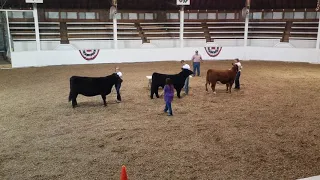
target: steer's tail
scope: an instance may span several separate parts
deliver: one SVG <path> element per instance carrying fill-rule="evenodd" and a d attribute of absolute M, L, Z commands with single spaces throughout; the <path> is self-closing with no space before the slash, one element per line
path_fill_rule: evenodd
<path fill-rule="evenodd" d="M 210 68 L 207 72 L 206 78 L 206 82 L 205 87 L 206 87 L 206 91 L 208 91 L 207 85 L 209 84 L 210 85 L 211 84 L 210 79 L 211 74 L 212 70 Z"/>

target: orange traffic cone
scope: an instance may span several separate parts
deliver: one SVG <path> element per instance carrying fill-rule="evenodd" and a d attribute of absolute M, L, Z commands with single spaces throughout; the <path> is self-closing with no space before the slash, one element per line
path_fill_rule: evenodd
<path fill-rule="evenodd" d="M 120 180 L 128 180 L 128 179 L 126 171 L 126 168 L 123 164 L 121 172 Z"/>

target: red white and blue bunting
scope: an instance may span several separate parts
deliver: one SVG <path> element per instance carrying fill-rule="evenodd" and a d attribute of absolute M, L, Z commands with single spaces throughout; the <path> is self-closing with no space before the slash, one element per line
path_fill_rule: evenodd
<path fill-rule="evenodd" d="M 219 55 L 222 49 L 222 47 L 204 47 L 207 53 L 210 57 L 215 57 Z"/>
<path fill-rule="evenodd" d="M 83 58 L 88 61 L 93 60 L 98 56 L 100 50 L 98 49 L 89 49 L 87 50 L 79 50 L 80 53 Z"/>

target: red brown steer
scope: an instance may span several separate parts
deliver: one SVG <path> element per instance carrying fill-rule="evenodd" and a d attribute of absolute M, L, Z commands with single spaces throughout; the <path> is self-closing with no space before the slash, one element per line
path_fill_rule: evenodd
<path fill-rule="evenodd" d="M 210 85 L 211 83 L 211 87 L 214 94 L 216 94 L 215 89 L 215 88 L 217 81 L 219 81 L 223 84 L 226 84 L 226 91 L 231 93 L 231 89 L 235 79 L 237 71 L 238 71 L 238 66 L 232 63 L 233 67 L 231 69 L 227 70 L 220 70 L 210 69 L 207 71 L 206 82 L 205 87 L 206 85 L 206 91 L 208 91 L 207 85 L 209 84 Z"/>

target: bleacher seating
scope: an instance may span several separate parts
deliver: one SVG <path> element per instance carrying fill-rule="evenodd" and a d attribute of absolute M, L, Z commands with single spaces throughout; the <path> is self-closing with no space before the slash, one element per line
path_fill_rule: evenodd
<path fill-rule="evenodd" d="M 33 22 L 10 22 L 9 26 L 12 37 L 14 41 L 27 41 L 34 40 L 36 39 L 35 34 L 35 27 Z M 59 22 L 39 22 L 40 39 L 44 41 L 58 41 L 62 38 L 60 38 L 59 26 Z"/>
<path fill-rule="evenodd" d="M 244 37 L 244 22 L 207 22 L 207 24 L 211 38 L 214 39 L 243 39 Z"/>
<path fill-rule="evenodd" d="M 316 40 L 317 36 L 318 26 L 318 22 L 293 22 L 293 23 L 290 35 L 290 39 L 311 40 Z"/>
<path fill-rule="evenodd" d="M 278 20 L 280 22 L 256 21 L 250 21 L 249 24 L 248 39 L 283 39 L 286 32 L 288 31 L 289 39 L 306 39 L 315 40 L 317 36 L 318 26 L 318 22 L 311 21 L 309 22 L 303 22 L 299 21 L 290 23 L 290 30 L 287 30 L 288 26 L 287 22 Z M 180 27 L 180 22 L 148 22 L 130 23 L 118 22 L 118 40 L 139 40 L 143 39 L 147 40 L 164 39 L 179 39 Z M 211 41 L 211 39 L 240 39 L 244 38 L 244 22 L 239 20 L 240 21 L 226 22 L 201 22 L 197 21 L 193 22 L 188 21 L 184 23 L 184 39 L 207 39 L 207 41 Z M 113 27 L 112 22 L 66 22 L 68 39 L 71 40 L 113 40 Z M 11 35 L 14 41 L 20 41 L 35 40 L 35 28 L 33 22 L 21 22 L 13 21 L 9 23 Z M 39 22 L 40 34 L 41 41 L 61 41 L 60 32 L 60 23 L 58 19 L 57 22 Z"/>
<path fill-rule="evenodd" d="M 143 32 L 147 39 L 152 39 L 150 40 L 159 39 L 169 39 L 167 38 L 173 39 L 177 39 L 179 38 L 180 28 L 180 23 L 178 22 L 158 22 L 156 23 L 140 23 Z M 204 32 L 200 22 L 185 22 L 184 25 L 184 38 L 187 39 L 204 39 Z"/>
<path fill-rule="evenodd" d="M 68 34 L 69 40 L 89 40 L 87 39 L 94 40 L 112 40 L 113 38 L 113 26 L 112 22 L 68 22 L 67 25 Z M 137 28 L 136 28 L 134 23 L 118 23 L 117 28 L 117 35 L 118 39 L 123 40 L 128 40 L 141 39 L 138 32 Z"/>
<path fill-rule="evenodd" d="M 251 39 L 281 39 L 285 30 L 285 28 L 286 22 L 254 22 L 254 21 L 249 23 L 248 38 Z"/>

